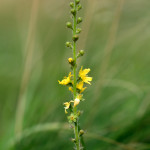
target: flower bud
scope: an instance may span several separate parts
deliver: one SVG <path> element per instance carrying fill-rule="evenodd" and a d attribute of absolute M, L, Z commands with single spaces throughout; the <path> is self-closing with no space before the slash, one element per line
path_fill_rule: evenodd
<path fill-rule="evenodd" d="M 85 50 L 80 50 L 79 52 L 81 56 L 83 56 L 85 52 L 83 51 Z"/>
<path fill-rule="evenodd" d="M 67 22 L 66 25 L 68 28 L 72 29 L 72 23 L 71 22 Z"/>
<path fill-rule="evenodd" d="M 80 3 L 80 0 L 77 0 L 75 1 L 77 5 L 78 4 Z"/>
<path fill-rule="evenodd" d="M 66 42 L 66 44 L 65 45 L 70 48 L 72 48 L 72 46 L 71 42 Z"/>
<path fill-rule="evenodd" d="M 79 36 L 77 35 L 75 35 L 71 38 L 74 39 L 72 40 L 76 42 L 79 38 Z"/>
<path fill-rule="evenodd" d="M 77 56 L 77 58 L 78 58 L 84 55 L 85 51 L 84 53 L 84 50 L 80 50 Z"/>
<path fill-rule="evenodd" d="M 77 22 L 78 24 L 82 22 L 82 18 L 80 16 L 77 20 Z"/>
<path fill-rule="evenodd" d="M 76 140 L 73 138 L 70 140 L 75 143 L 76 143 Z"/>
<path fill-rule="evenodd" d="M 75 107 L 80 103 L 80 99 L 76 98 L 74 101 L 74 107 Z"/>
<path fill-rule="evenodd" d="M 73 58 L 68 58 L 68 62 L 71 64 L 74 64 L 74 62 Z"/>
<path fill-rule="evenodd" d="M 82 9 L 82 5 L 80 3 L 77 8 L 77 12 L 78 11 Z"/>
<path fill-rule="evenodd" d="M 85 133 L 84 130 L 80 130 L 79 132 L 79 136 L 81 136 Z"/>
<path fill-rule="evenodd" d="M 77 28 L 76 34 L 77 32 L 77 34 L 81 33 L 82 29 L 81 28 Z"/>
<path fill-rule="evenodd" d="M 76 14 L 76 10 L 75 9 L 71 9 L 71 12 L 74 16 Z"/>
<path fill-rule="evenodd" d="M 73 8 L 74 7 L 74 3 L 72 2 L 70 2 L 70 7 Z"/>

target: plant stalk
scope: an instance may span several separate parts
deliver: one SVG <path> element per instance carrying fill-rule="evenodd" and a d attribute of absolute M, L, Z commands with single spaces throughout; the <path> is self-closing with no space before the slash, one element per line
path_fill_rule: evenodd
<path fill-rule="evenodd" d="M 75 64 L 73 68 L 73 75 L 74 79 L 72 80 L 74 80 L 73 89 L 73 94 L 75 100 L 76 97 L 76 81 L 77 83 L 76 74 L 76 70 L 77 66 L 76 61 L 76 41 L 74 41 L 73 44 L 73 56 Z M 76 143 L 75 141 L 76 147 L 77 148 L 75 149 L 80 150 L 80 140 L 79 136 L 78 123 L 78 119 L 74 124 L 74 131 L 75 137 Z M 77 19 L 76 12 L 73 19 L 73 36 L 77 35 L 76 34 L 77 23 Z M 76 6 L 76 4 L 75 0 L 74 1 L 74 7 L 75 11 L 77 11 Z M 74 112 L 76 115 L 77 111 L 77 107 L 74 107 Z"/>

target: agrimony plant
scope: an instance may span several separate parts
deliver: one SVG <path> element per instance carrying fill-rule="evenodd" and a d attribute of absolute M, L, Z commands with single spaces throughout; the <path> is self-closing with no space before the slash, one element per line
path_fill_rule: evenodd
<path fill-rule="evenodd" d="M 81 114 L 80 110 L 78 110 L 78 106 L 80 103 L 80 102 L 84 101 L 83 96 L 83 94 L 84 90 L 88 87 L 85 87 L 85 84 L 91 84 L 90 82 L 92 81 L 92 77 L 88 77 L 88 73 L 90 72 L 90 69 L 83 69 L 83 66 L 81 66 L 79 71 L 77 74 L 77 59 L 82 56 L 84 55 L 84 50 L 79 50 L 77 54 L 77 42 L 79 38 L 79 33 L 81 32 L 81 28 L 76 27 L 82 22 L 82 18 L 81 17 L 77 17 L 77 13 L 81 10 L 82 6 L 80 3 L 80 0 L 75 0 L 72 2 L 70 2 L 71 12 L 70 10 L 72 17 L 72 22 L 67 22 L 66 24 L 67 28 L 71 29 L 72 31 L 72 42 L 66 42 L 66 46 L 72 50 L 73 56 L 73 57 L 68 58 L 68 62 L 71 66 L 71 70 L 72 70 L 67 77 L 63 77 L 65 78 L 61 81 L 57 81 L 59 82 L 59 84 L 67 86 L 69 90 L 72 94 L 73 95 L 73 99 L 69 101 L 64 103 L 65 112 L 67 115 L 69 123 L 73 124 L 74 132 L 75 136 L 72 140 L 75 144 L 76 150 L 79 150 L 84 149 L 83 146 L 82 142 L 81 144 L 81 139 L 84 133 L 84 131 L 79 129 L 79 118 Z"/>

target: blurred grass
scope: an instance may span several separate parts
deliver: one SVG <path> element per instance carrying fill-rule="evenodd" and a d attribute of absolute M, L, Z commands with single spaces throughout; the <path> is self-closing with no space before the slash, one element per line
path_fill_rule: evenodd
<path fill-rule="evenodd" d="M 72 131 L 62 127 L 66 120 L 62 103 L 67 100 L 72 97 L 67 90 L 58 85 L 57 80 L 62 78 L 69 70 L 66 59 L 72 54 L 64 45 L 65 41 L 70 39 L 71 34 L 65 27 L 65 22 L 70 19 L 68 14 L 69 10 L 68 3 L 70 2 L 49 0 L 38 1 L 14 0 L 13 2 L 9 0 L 1 0 L 0 5 L 0 86 L 0 150 L 29 150 L 72 149 L 73 146 L 69 140 L 72 135 Z M 139 0 L 133 1 L 125 0 L 118 19 L 118 26 L 114 36 L 110 36 L 110 31 L 115 32 L 112 26 L 115 19 L 115 15 L 119 6 L 120 0 L 93 0 L 92 2 L 89 0 L 87 2 L 83 0 L 84 8 L 80 14 L 86 18 L 82 24 L 83 30 L 78 47 L 86 49 L 86 55 L 80 60 L 80 64 L 91 69 L 91 76 L 93 76 L 93 84 L 85 92 L 85 102 L 81 104 L 80 108 L 84 110 L 81 120 L 81 126 L 88 132 L 85 136 L 85 141 L 88 149 L 97 150 L 150 150 L 150 116 L 150 93 L 150 73 L 149 69 L 150 59 L 150 42 L 150 28 L 149 30 L 150 2 L 147 0 Z M 111 55 L 106 52 L 107 45 L 110 44 L 109 39 L 114 41 L 111 50 Z M 25 102 L 19 110 L 20 92 Z M 21 118 L 19 123 L 21 128 L 20 130 L 17 125 L 16 112 Z M 38 4 L 34 15 L 33 8 L 36 6 L 34 2 Z M 34 130 L 40 127 L 40 131 Z M 15 140 L 19 136 L 21 140 Z M 55 128 L 51 129 L 52 124 Z M 24 112 L 21 115 L 20 110 Z M 18 136 L 17 132 L 21 132 Z M 24 136 L 29 131 L 28 135 Z M 25 74 L 25 67 L 27 71 Z"/>

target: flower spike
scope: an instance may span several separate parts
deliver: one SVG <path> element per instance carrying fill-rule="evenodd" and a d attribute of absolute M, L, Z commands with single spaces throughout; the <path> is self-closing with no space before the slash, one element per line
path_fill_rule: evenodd
<path fill-rule="evenodd" d="M 77 46 L 77 41 L 79 40 L 79 36 L 82 30 L 78 25 L 82 22 L 82 18 L 77 16 L 80 9 L 81 10 L 82 9 L 82 5 L 80 4 L 80 0 L 73 0 L 73 2 L 70 2 L 72 21 L 68 21 L 66 24 L 67 28 L 71 29 L 72 31 L 72 42 L 67 41 L 65 44 L 66 46 L 67 47 L 71 49 L 73 53 L 72 57 L 69 57 L 68 60 L 67 59 L 69 65 L 71 66 L 72 72 L 70 72 L 68 76 L 63 78 L 63 80 L 59 81 L 58 79 L 59 84 L 67 86 L 69 91 L 71 91 L 71 93 L 73 96 L 73 100 L 64 103 L 65 114 L 67 114 L 67 117 L 69 122 L 73 127 L 75 136 L 73 139 L 74 145 L 75 143 L 75 148 L 76 150 L 80 150 L 83 148 L 81 142 L 81 137 L 83 138 L 84 131 L 79 129 L 79 118 L 82 113 L 81 112 L 78 108 L 80 103 L 84 101 L 82 92 L 83 93 L 87 87 L 85 87 L 85 84 L 91 84 L 92 78 L 93 77 L 89 77 L 88 74 L 90 71 L 90 69 L 85 69 L 84 70 L 82 66 L 78 74 L 77 71 L 77 61 L 79 57 L 84 56 L 84 50 L 79 50 L 78 53 L 76 48 Z"/>

